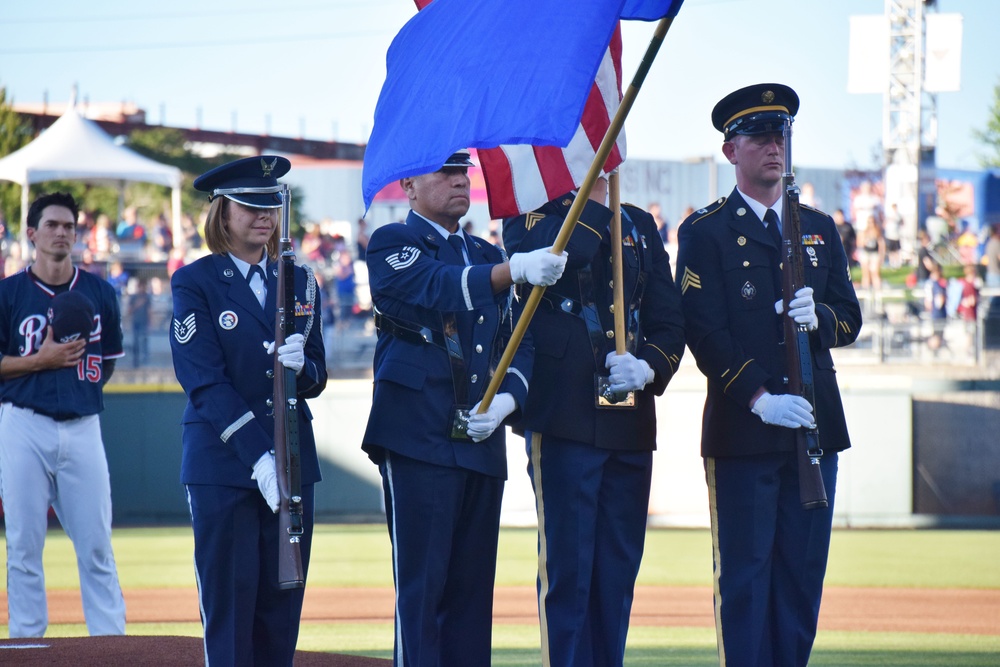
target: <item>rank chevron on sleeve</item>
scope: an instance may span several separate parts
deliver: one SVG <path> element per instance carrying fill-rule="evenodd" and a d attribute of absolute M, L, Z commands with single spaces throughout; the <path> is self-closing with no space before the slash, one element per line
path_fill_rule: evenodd
<path fill-rule="evenodd" d="M 690 286 L 691 287 L 697 289 L 701 288 L 700 276 L 692 271 L 691 271 L 690 267 L 685 267 L 681 283 L 681 293 L 684 294 Z"/>

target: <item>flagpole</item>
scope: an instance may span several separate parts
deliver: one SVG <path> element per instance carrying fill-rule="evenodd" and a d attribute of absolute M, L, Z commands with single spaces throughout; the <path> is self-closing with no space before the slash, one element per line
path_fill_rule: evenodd
<path fill-rule="evenodd" d="M 623 272 L 620 191 L 619 174 L 616 168 L 609 176 L 609 204 L 613 213 L 610 228 L 612 268 L 613 286 L 613 309 L 616 355 L 623 355 L 626 351 L 624 316 L 624 303 L 622 279 Z"/>
<path fill-rule="evenodd" d="M 576 196 L 553 244 L 551 252 L 560 255 L 565 249 L 591 191 L 601 173 L 602 168 L 617 140 L 628 114 L 673 21 L 673 17 L 664 17 L 659 21 L 641 62 L 609 126 L 587 173 L 579 187 Z M 525 301 L 524 307 L 479 407 L 479 415 L 487 411 L 503 380 L 544 292 L 546 287 L 535 285 Z"/>

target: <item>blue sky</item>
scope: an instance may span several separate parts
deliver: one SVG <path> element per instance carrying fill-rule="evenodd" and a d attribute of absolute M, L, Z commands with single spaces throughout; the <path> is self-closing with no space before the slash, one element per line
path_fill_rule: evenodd
<path fill-rule="evenodd" d="M 75 82 L 82 97 L 94 102 L 133 102 L 147 111 L 147 120 L 173 125 L 225 130 L 237 131 L 366 142 L 384 73 L 385 51 L 396 32 L 416 11 L 411 0 L 287 0 L 279 4 L 257 0 L 175 1 L 166 5 L 120 0 L 71 1 L 43 0 L 6 6 L 1 19 L 0 82 L 16 102 L 66 102 Z M 779 81 L 795 87 L 802 101 L 795 128 L 794 158 L 797 166 L 874 168 L 873 152 L 881 146 L 882 100 L 878 94 L 847 94 L 849 16 L 884 13 L 884 0 L 686 0 L 640 93 L 626 126 L 630 157 L 677 160 L 711 155 L 721 160 L 720 136 L 708 120 L 714 103 L 729 91 L 754 82 Z M 1000 51 L 995 30 L 1000 24 L 1000 2 L 993 0 L 938 0 L 939 11 L 964 15 L 961 92 L 939 94 L 937 160 L 939 167 L 976 169 L 982 149 L 974 141 L 971 130 L 984 128 L 1000 76 Z M 625 27 L 625 73 L 630 80 L 652 34 L 653 24 L 635 23 Z M 567 0 L 578 11 L 584 0 Z"/>

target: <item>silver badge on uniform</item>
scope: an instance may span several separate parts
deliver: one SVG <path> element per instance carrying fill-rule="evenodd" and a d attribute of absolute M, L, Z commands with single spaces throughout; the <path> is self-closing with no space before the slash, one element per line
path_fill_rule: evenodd
<path fill-rule="evenodd" d="M 192 312 L 181 321 L 175 318 L 173 320 L 173 331 L 176 341 L 180 344 L 186 344 L 191 340 L 196 332 L 196 321 L 195 314 Z"/>
<path fill-rule="evenodd" d="M 818 260 L 816 251 L 814 247 L 810 246 L 806 246 L 806 251 L 809 256 L 809 258 L 813 267 L 816 268 L 818 267 Z"/>
<path fill-rule="evenodd" d="M 218 320 L 220 327 L 224 330 L 232 330 L 238 325 L 238 317 L 235 312 L 228 310 L 221 313 Z"/>
<path fill-rule="evenodd" d="M 233 277 L 234 273 L 232 269 L 226 268 L 223 273 L 225 277 L 229 278 Z"/>
<path fill-rule="evenodd" d="M 745 300 L 751 300 L 755 297 L 756 293 L 756 288 L 748 280 L 744 285 L 741 290 L 741 294 Z"/>

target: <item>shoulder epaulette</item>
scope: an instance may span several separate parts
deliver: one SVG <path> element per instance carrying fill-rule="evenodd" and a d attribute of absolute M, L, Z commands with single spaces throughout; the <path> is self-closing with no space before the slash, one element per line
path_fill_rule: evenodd
<path fill-rule="evenodd" d="M 721 197 L 716 201 L 694 212 L 688 219 L 692 225 L 693 224 L 712 215 L 720 210 L 727 200 L 727 197 Z"/>

